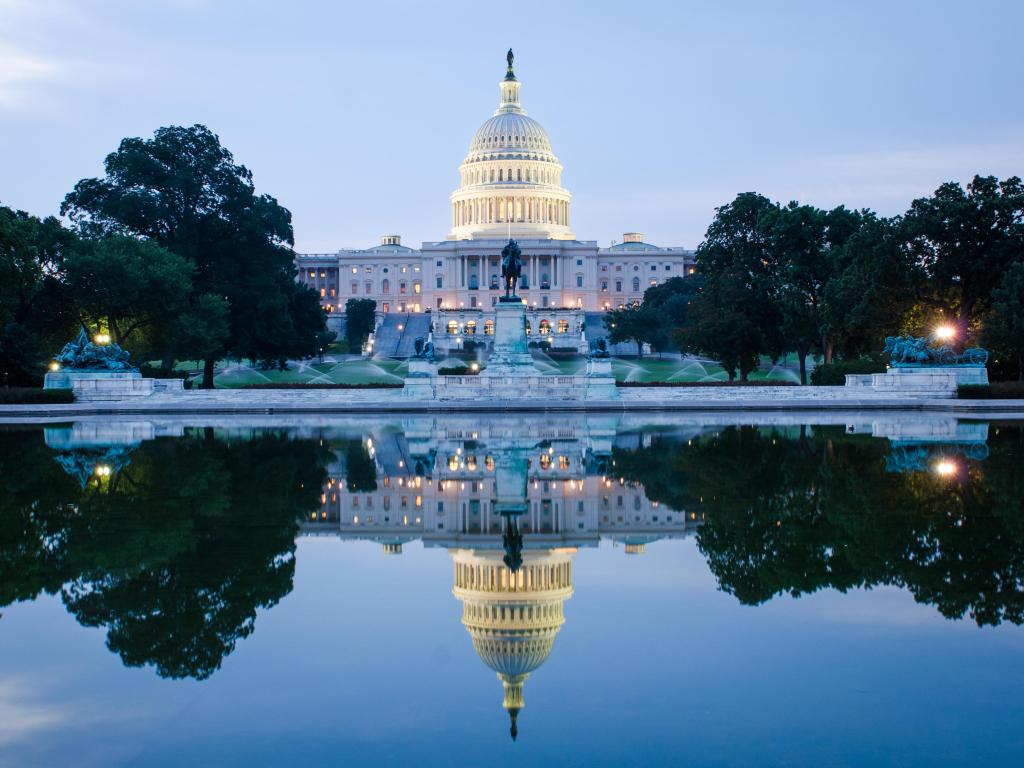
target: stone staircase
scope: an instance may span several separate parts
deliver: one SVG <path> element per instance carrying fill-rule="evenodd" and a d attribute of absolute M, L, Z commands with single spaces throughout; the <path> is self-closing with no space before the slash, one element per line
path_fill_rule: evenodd
<path fill-rule="evenodd" d="M 414 344 L 417 337 L 428 337 L 432 315 L 426 314 L 404 314 L 394 313 L 385 316 L 376 332 L 375 339 L 375 353 L 384 357 L 401 358 L 410 357 L 414 352 Z"/>

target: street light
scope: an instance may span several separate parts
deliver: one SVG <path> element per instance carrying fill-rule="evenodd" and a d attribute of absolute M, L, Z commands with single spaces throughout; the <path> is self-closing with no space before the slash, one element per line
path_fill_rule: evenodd
<path fill-rule="evenodd" d="M 103 345 L 109 344 L 111 340 L 109 334 L 104 333 L 100 333 L 95 336 L 94 340 L 96 344 Z"/>
<path fill-rule="evenodd" d="M 941 341 L 947 341 L 953 338 L 956 334 L 956 328 L 950 325 L 943 324 L 937 327 L 934 332 L 936 338 Z"/>
<path fill-rule="evenodd" d="M 941 477 L 949 477 L 956 474 L 958 470 L 958 466 L 954 461 L 947 459 L 942 459 L 933 464 L 933 469 L 936 474 Z"/>

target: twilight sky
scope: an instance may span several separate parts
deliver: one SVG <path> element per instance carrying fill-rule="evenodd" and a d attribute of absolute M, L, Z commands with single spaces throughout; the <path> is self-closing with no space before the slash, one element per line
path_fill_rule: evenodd
<path fill-rule="evenodd" d="M 372 245 L 382 233 L 400 233 L 409 246 L 445 237 L 449 221 L 448 199 L 473 132 L 496 108 L 506 49 L 513 46 L 524 108 L 548 130 L 574 199 L 571 225 L 579 238 L 607 243 L 635 229 L 657 244 L 697 247 L 716 207 L 751 189 L 779 200 L 870 208 L 891 216 L 947 180 L 967 181 L 975 172 L 1003 177 L 1024 174 L 1024 100 L 1022 94 L 1024 3 L 1014 0 L 827 3 L 818 2 L 550 2 L 331 2 L 327 0 L 0 0 L 0 204 L 51 215 L 78 179 L 102 174 L 102 159 L 126 136 L 148 136 L 161 125 L 205 123 L 253 174 L 258 191 L 272 194 L 293 213 L 297 250 L 324 251 Z"/>

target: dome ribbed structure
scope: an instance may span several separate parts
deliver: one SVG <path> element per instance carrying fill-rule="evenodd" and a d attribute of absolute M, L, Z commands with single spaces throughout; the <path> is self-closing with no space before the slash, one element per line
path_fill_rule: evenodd
<path fill-rule="evenodd" d="M 452 228 L 447 239 L 503 238 L 508 236 L 539 239 L 576 239 L 569 227 L 571 194 L 561 186 L 562 167 L 554 153 L 547 133 L 537 121 L 527 115 L 519 100 L 520 82 L 516 79 L 510 62 L 506 77 L 499 84 L 501 100 L 493 116 L 483 123 L 471 140 L 469 151 L 460 168 L 460 188 L 451 194 L 452 212 Z"/>

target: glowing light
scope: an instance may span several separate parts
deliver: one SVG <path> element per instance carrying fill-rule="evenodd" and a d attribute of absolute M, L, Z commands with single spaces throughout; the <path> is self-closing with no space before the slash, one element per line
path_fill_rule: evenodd
<path fill-rule="evenodd" d="M 955 327 L 948 325 L 941 325 L 936 328 L 934 334 L 938 340 L 946 341 L 951 339 L 956 335 L 956 331 Z"/>
<path fill-rule="evenodd" d="M 103 333 L 95 335 L 94 340 L 96 344 L 103 345 L 109 344 L 111 340 L 109 334 Z"/>
<path fill-rule="evenodd" d="M 104 464 L 99 464 L 94 468 L 94 472 L 97 477 L 109 477 L 111 473 L 111 466 Z"/>
<path fill-rule="evenodd" d="M 61 367 L 60 364 L 55 361 L 53 361 L 48 366 L 49 370 L 54 372 L 59 371 Z"/>
<path fill-rule="evenodd" d="M 949 459 L 943 459 L 936 462 L 933 467 L 934 472 L 941 477 L 948 477 L 956 474 L 958 469 L 957 464 Z"/>
<path fill-rule="evenodd" d="M 475 372 L 479 371 L 480 367 L 478 363 L 474 362 L 470 364 L 470 370 Z"/>

